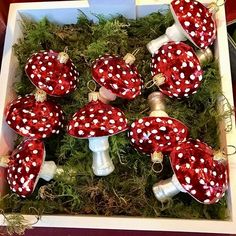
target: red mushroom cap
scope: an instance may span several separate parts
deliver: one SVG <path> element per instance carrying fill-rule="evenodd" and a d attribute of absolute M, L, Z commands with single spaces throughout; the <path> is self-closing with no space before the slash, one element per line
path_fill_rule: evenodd
<path fill-rule="evenodd" d="M 11 102 L 7 108 L 6 113 L 6 120 L 7 124 L 19 134 L 25 137 L 37 138 L 38 139 L 50 137 L 49 136 L 54 133 L 59 133 L 59 131 L 63 126 L 64 117 L 63 112 L 59 106 L 50 101 L 37 102 L 34 95 L 30 94 L 23 97 L 20 96 L 16 99 Z"/>
<path fill-rule="evenodd" d="M 92 74 L 93 78 L 99 85 L 103 86 L 107 89 L 119 97 L 130 100 L 135 98 L 137 95 L 141 94 L 142 85 L 143 83 L 140 75 L 137 69 L 134 65 L 127 64 L 123 58 L 113 55 L 109 55 L 105 54 L 107 55 L 102 56 L 95 60 L 92 66 Z"/>
<path fill-rule="evenodd" d="M 26 140 L 21 143 L 13 152 L 10 158 L 7 169 L 7 180 L 9 184 L 12 191 L 15 192 L 22 197 L 28 196 L 32 194 L 38 181 L 38 176 L 45 157 L 45 151 L 43 142 L 39 140 L 33 139 L 29 139 L 31 140 Z"/>
<path fill-rule="evenodd" d="M 127 120 L 123 112 L 119 109 L 107 104 L 102 103 L 102 102 L 98 100 L 96 101 L 91 101 L 84 107 L 74 114 L 72 120 L 70 120 L 66 130 L 69 134 L 78 138 L 88 138 L 95 137 L 110 136 L 127 130 Z"/>
<path fill-rule="evenodd" d="M 173 118 L 167 117 L 145 117 L 135 121 L 132 123 L 128 134 L 131 140 L 132 145 L 139 151 L 144 153 L 151 154 L 156 151 L 157 152 L 168 152 L 172 150 L 174 146 L 176 146 L 178 142 L 182 142 L 185 141 L 189 134 L 188 129 L 184 124 L 177 120 Z"/>
<path fill-rule="evenodd" d="M 206 144 L 197 140 L 193 140 L 189 139 L 188 141 L 180 143 L 173 150 L 170 155 L 171 164 L 177 178 L 180 183 L 187 192 L 194 198 L 198 201 L 202 203 L 209 204 L 216 203 L 224 194 L 227 188 L 227 179 L 228 177 L 227 168 L 224 164 L 214 160 L 213 157 L 213 150 Z"/>
<path fill-rule="evenodd" d="M 216 37 L 216 26 L 215 22 L 212 17 L 212 15 L 209 11 L 207 7 L 195 0 L 173 0 L 171 3 L 170 8 L 175 19 L 177 19 L 184 31 L 186 37 L 194 43 L 198 48 L 204 49 L 212 45 Z"/>
<path fill-rule="evenodd" d="M 151 71 L 153 77 L 156 75 L 161 74 L 164 76 L 165 80 L 164 84 L 160 85 L 159 88 L 161 92 L 170 97 L 177 97 L 175 98 L 187 97 L 192 94 L 195 94 L 201 83 L 203 72 L 201 69 L 200 63 L 195 53 L 192 48 L 188 45 L 181 42 L 171 42 L 164 45 L 152 56 Z"/>
<path fill-rule="evenodd" d="M 45 91 L 48 94 L 54 96 L 62 96 L 74 91 L 76 88 L 78 73 L 75 66 L 70 59 L 65 63 L 61 63 L 57 58 L 59 53 L 52 50 L 48 51 L 42 51 L 34 54 L 29 58 L 27 63 L 25 67 L 25 71 L 27 75 L 33 84 L 38 88 Z"/>

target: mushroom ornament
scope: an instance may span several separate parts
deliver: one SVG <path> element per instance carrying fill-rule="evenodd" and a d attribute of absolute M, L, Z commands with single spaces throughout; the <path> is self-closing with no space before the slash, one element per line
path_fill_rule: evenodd
<path fill-rule="evenodd" d="M 95 92 L 93 92 L 88 95 L 90 96 L 89 103 L 87 104 L 73 115 L 72 119 L 68 122 L 67 130 L 68 134 L 77 138 L 84 139 L 88 139 L 89 143 L 89 147 L 93 154 L 93 161 L 92 168 L 95 175 L 100 176 L 104 176 L 108 175 L 113 172 L 114 166 L 111 159 L 109 155 L 109 146 L 108 137 L 124 131 L 128 128 L 127 124 L 127 120 L 123 112 L 119 109 L 111 106 L 102 102 L 98 99 L 99 95 Z"/>
<path fill-rule="evenodd" d="M 100 100 L 106 103 L 115 100 L 117 96 L 129 100 L 133 99 L 141 93 L 143 83 L 140 75 L 137 69 L 133 64 L 135 60 L 135 58 L 133 54 L 128 53 L 124 58 L 117 56 L 107 54 L 96 59 L 92 66 L 92 74 L 93 78 L 101 87 L 99 91 L 100 96 Z"/>
<path fill-rule="evenodd" d="M 13 151 L 10 157 L 5 157 L 1 159 L 0 166 L 7 167 L 7 180 L 11 190 L 20 196 L 24 198 L 32 194 L 38 182 L 39 178 L 49 181 L 56 175 L 61 175 L 63 171 L 62 169 L 57 167 L 54 161 L 45 161 L 45 156 L 46 154 L 44 144 L 41 140 L 35 139 L 26 139 Z"/>
<path fill-rule="evenodd" d="M 185 192 L 191 195 L 195 199 L 201 203 L 206 204 L 211 204 L 216 203 L 223 197 L 228 185 L 228 170 L 225 156 L 220 151 L 216 152 L 206 144 L 198 140 L 190 139 L 175 146 L 170 155 L 171 164 L 174 174 L 170 179 L 162 180 L 153 186 L 153 191 L 157 199 L 162 202 L 167 200 L 174 196 L 180 192 Z"/>
<path fill-rule="evenodd" d="M 212 45 L 216 37 L 216 26 L 215 22 L 213 18 L 213 14 L 217 11 L 219 7 L 217 3 L 213 3 L 209 4 L 208 8 L 196 0 L 173 0 L 170 5 L 171 12 L 175 20 L 175 22 L 172 26 L 167 28 L 165 34 L 156 39 L 151 41 L 147 45 L 148 50 L 153 54 L 165 43 L 171 41 L 180 41 L 189 40 L 200 49 L 205 49 L 211 45 Z"/>
<path fill-rule="evenodd" d="M 27 75 L 33 84 L 38 88 L 44 91 L 49 95 L 54 96 L 63 96 L 73 92 L 76 88 L 79 73 L 77 71 L 75 66 L 71 60 L 66 52 L 58 52 L 51 50 L 47 51 L 42 51 L 35 53 L 29 58 L 25 67 L 25 71 Z"/>
<path fill-rule="evenodd" d="M 183 123 L 178 120 L 168 116 L 164 110 L 163 95 L 159 92 L 155 92 L 149 95 L 148 100 L 151 110 L 150 116 L 138 119 L 133 122 L 130 127 L 128 134 L 132 144 L 138 151 L 146 154 L 150 154 L 152 162 L 161 164 L 163 160 L 163 153 L 168 153 L 176 146 L 180 143 L 186 140 L 189 134 L 188 129 Z"/>
<path fill-rule="evenodd" d="M 20 96 L 11 102 L 8 106 L 6 110 L 6 121 L 9 126 L 19 134 L 25 137 L 41 139 L 42 138 L 46 138 L 55 133 L 58 134 L 61 128 L 63 128 L 64 116 L 62 109 L 57 105 L 50 101 L 46 101 L 46 93 L 41 90 L 37 90 L 35 94 L 29 94 L 24 97 Z"/>
<path fill-rule="evenodd" d="M 202 62 L 209 62 L 213 57 L 212 53 L 210 49 L 202 50 L 197 53 L 194 52 L 192 48 L 188 45 L 184 43 L 180 42 L 171 42 L 166 44 L 165 44 L 158 50 L 154 53 L 152 57 L 151 68 L 151 72 L 153 79 L 153 83 L 158 86 L 161 92 L 170 97 L 173 98 L 173 97 L 178 98 L 187 97 L 192 94 L 196 93 L 201 84 L 203 73 L 201 66 Z"/>

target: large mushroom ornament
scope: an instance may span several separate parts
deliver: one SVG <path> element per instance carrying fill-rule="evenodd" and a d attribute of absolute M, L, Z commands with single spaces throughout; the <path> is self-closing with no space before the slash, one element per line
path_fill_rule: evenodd
<path fill-rule="evenodd" d="M 168 116 L 164 110 L 163 95 L 159 92 L 155 92 L 149 95 L 148 100 L 151 110 L 150 116 L 138 119 L 133 122 L 130 127 L 128 134 L 132 145 L 140 152 L 151 155 L 151 160 L 155 163 L 162 163 L 163 159 L 163 153 L 168 153 L 176 146 L 181 142 L 185 141 L 188 136 L 188 129 L 183 123 L 178 120 Z"/>
<path fill-rule="evenodd" d="M 189 139 L 188 141 L 180 143 L 175 147 L 173 149 L 170 155 L 171 164 L 174 174 L 170 179 L 162 180 L 153 186 L 153 191 L 157 199 L 162 202 L 166 201 L 180 192 L 186 192 L 199 202 L 205 204 L 211 204 L 216 203 L 223 197 L 228 185 L 228 170 L 226 162 L 226 157 L 219 151 L 215 152 L 206 144 L 198 140 Z"/>
<path fill-rule="evenodd" d="M 23 97 L 20 96 L 11 102 L 6 109 L 6 121 L 9 126 L 19 134 L 25 137 L 41 139 L 42 138 L 46 138 L 55 133 L 58 134 L 61 128 L 63 128 L 64 116 L 63 112 L 59 105 L 57 105 L 50 101 L 46 101 L 46 93 L 41 90 L 37 90 L 35 94 L 29 94 Z"/>
<path fill-rule="evenodd" d="M 128 53 L 124 58 L 117 56 L 107 54 L 96 59 L 92 66 L 92 74 L 93 78 L 101 87 L 99 91 L 101 100 L 106 103 L 110 101 L 114 101 L 117 96 L 125 99 L 132 100 L 141 93 L 143 83 L 140 75 L 137 69 L 133 64 L 135 60 L 135 58 L 133 54 Z"/>
<path fill-rule="evenodd" d="M 188 45 L 184 43 L 180 42 L 171 42 L 166 44 L 165 44 L 158 50 L 154 53 L 152 57 L 151 68 L 151 72 L 153 79 L 153 83 L 158 86 L 161 92 L 170 97 L 180 98 L 187 97 L 192 94 L 196 93 L 201 84 L 203 73 L 201 66 L 202 62 L 209 62 L 213 57 L 212 53 L 210 49 L 202 50 L 197 53 Z"/>
<path fill-rule="evenodd" d="M 12 153 L 10 157 L 6 157 L 1 159 L 0 166 L 7 167 L 7 180 L 11 190 L 20 196 L 25 198 L 33 193 L 39 179 L 39 177 L 49 182 L 56 174 L 61 172 L 53 161 L 45 161 L 45 151 L 44 144 L 41 140 L 35 139 L 27 139 L 22 142 Z"/>
<path fill-rule="evenodd" d="M 175 22 L 172 26 L 167 28 L 165 34 L 156 39 L 151 41 L 147 45 L 148 50 L 153 54 L 165 43 L 172 41 L 180 41 L 189 40 L 196 46 L 201 49 L 205 49 L 211 45 L 212 45 L 216 37 L 216 26 L 215 22 L 213 18 L 213 14 L 217 11 L 219 7 L 216 3 L 211 3 L 208 8 L 196 0 L 173 0 L 170 5 L 171 12 L 175 20 Z"/>
<path fill-rule="evenodd" d="M 74 91 L 76 88 L 79 73 L 77 72 L 76 67 L 71 60 L 66 52 L 58 52 L 51 50 L 47 51 L 41 51 L 33 54 L 28 60 L 25 67 L 25 71 L 27 75 L 33 84 L 39 89 L 45 91 L 48 95 L 55 96 L 61 96 L 66 95 Z"/>
<path fill-rule="evenodd" d="M 100 176 L 104 176 L 108 175 L 113 172 L 114 166 L 112 161 L 109 155 L 109 146 L 108 137 L 127 130 L 127 120 L 124 114 L 120 109 L 113 107 L 98 100 L 99 94 L 93 91 L 93 96 L 91 96 L 90 102 L 74 114 L 72 118 L 69 122 L 67 128 L 68 134 L 77 138 L 84 139 L 88 139 L 89 143 L 89 147 L 93 154 L 93 161 L 92 168 L 95 175 Z"/>

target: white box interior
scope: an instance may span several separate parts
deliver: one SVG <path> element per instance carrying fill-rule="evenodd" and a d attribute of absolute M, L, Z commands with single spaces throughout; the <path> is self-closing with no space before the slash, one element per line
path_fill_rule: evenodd
<path fill-rule="evenodd" d="M 13 149 L 14 134 L 5 122 L 4 117 L 4 109 L 6 104 L 16 96 L 12 90 L 12 85 L 19 77 L 17 75 L 18 63 L 11 46 L 22 36 L 20 19 L 23 16 L 38 20 L 45 16 L 51 21 L 62 24 L 75 23 L 77 19 L 79 9 L 83 11 L 89 18 L 94 19 L 94 16 L 90 13 L 102 14 L 106 16 L 121 14 L 129 18 L 134 18 L 141 17 L 156 11 L 162 11 L 168 8 L 169 0 L 127 0 L 123 1 L 115 0 L 91 0 L 89 1 L 84 0 L 80 1 L 71 1 L 27 3 L 12 4 L 10 8 L 4 49 L 0 82 L 0 155 L 4 155 Z M 156 218 L 126 217 L 109 217 L 87 216 L 51 215 L 45 215 L 41 219 L 35 226 L 42 227 L 62 227 L 85 228 L 110 229 L 145 230 L 166 231 L 206 232 L 225 233 L 236 233 L 236 157 L 233 155 L 229 157 L 229 174 L 230 184 L 228 192 L 228 206 L 230 210 L 230 217 L 228 221 L 212 220 L 196 220 Z M 217 29 L 217 37 L 215 45 L 215 54 L 219 61 L 219 66 L 222 79 L 222 91 L 232 106 L 233 100 L 229 58 L 224 6 L 220 8 L 216 15 Z M 231 131 L 227 133 L 224 130 L 224 124 L 221 125 L 221 133 L 222 147 L 227 148 L 227 145 L 236 145 L 236 135 L 234 117 L 232 117 L 233 122 Z M 24 217 L 31 222 L 35 222 L 35 217 L 28 215 Z M 211 0 L 201 0 L 202 4 L 212 2 Z M 0 215 L 0 223 L 4 225 L 4 218 Z"/>

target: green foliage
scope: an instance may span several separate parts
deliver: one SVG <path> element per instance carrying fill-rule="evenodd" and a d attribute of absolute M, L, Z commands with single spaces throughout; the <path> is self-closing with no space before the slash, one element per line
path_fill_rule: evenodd
<path fill-rule="evenodd" d="M 211 219 L 227 219 L 226 199 L 224 198 L 217 204 L 209 206 L 200 204 L 186 194 L 178 194 L 173 200 L 164 205 L 158 202 L 153 195 L 152 190 L 153 184 L 162 179 L 171 177 L 172 172 L 167 155 L 164 161 L 164 170 L 159 174 L 154 173 L 151 169 L 150 157 L 136 152 L 131 146 L 125 132 L 110 138 L 110 154 L 116 168 L 112 174 L 106 177 L 95 177 L 91 171 L 92 157 L 87 140 L 79 140 L 69 136 L 64 131 L 45 140 L 47 155 L 47 160 L 54 160 L 65 169 L 54 180 L 48 183 L 40 180 L 33 196 L 23 200 L 13 194 L 1 200 L 1 208 L 9 212 L 29 213 L 30 207 L 34 207 L 41 214 L 63 213 L 70 214 L 124 215 L 129 216 L 162 217 L 172 217 L 194 219 L 202 218 Z M 106 52 L 124 56 L 127 52 L 131 52 L 135 49 L 139 49 L 135 62 L 146 84 L 150 79 L 150 55 L 146 49 L 146 44 L 151 40 L 163 34 L 166 28 L 174 22 L 170 12 L 163 14 L 157 12 L 145 17 L 135 20 L 129 20 L 120 15 L 109 19 L 97 15 L 98 20 L 96 24 L 87 19 L 82 13 L 79 17 L 77 23 L 72 25 L 57 25 L 44 19 L 37 23 L 25 19 L 22 24 L 24 36 L 14 47 L 20 65 L 20 69 L 23 74 L 21 81 L 15 85 L 16 92 L 22 95 L 32 92 L 34 88 L 24 74 L 24 66 L 28 57 L 34 52 L 43 49 L 63 50 L 66 45 L 69 49 L 68 53 L 80 71 L 80 79 L 77 90 L 72 94 L 62 98 L 47 98 L 61 104 L 68 119 L 78 109 L 87 103 L 87 95 L 89 91 L 87 84 L 91 77 L 90 64 L 97 56 Z M 166 99 L 166 106 L 168 114 L 180 120 L 188 126 L 192 138 L 199 138 L 215 148 L 219 147 L 217 124 L 226 115 L 217 113 L 217 99 L 221 93 L 220 78 L 216 61 L 204 66 L 204 78 L 200 91 L 188 99 L 178 100 Z M 130 123 L 138 118 L 148 115 L 146 97 L 153 91 L 157 90 L 156 86 L 142 91 L 142 95 L 130 102 L 118 99 L 112 104 L 121 108 L 125 113 Z M 71 181 L 65 178 L 66 173 L 70 173 Z"/>

